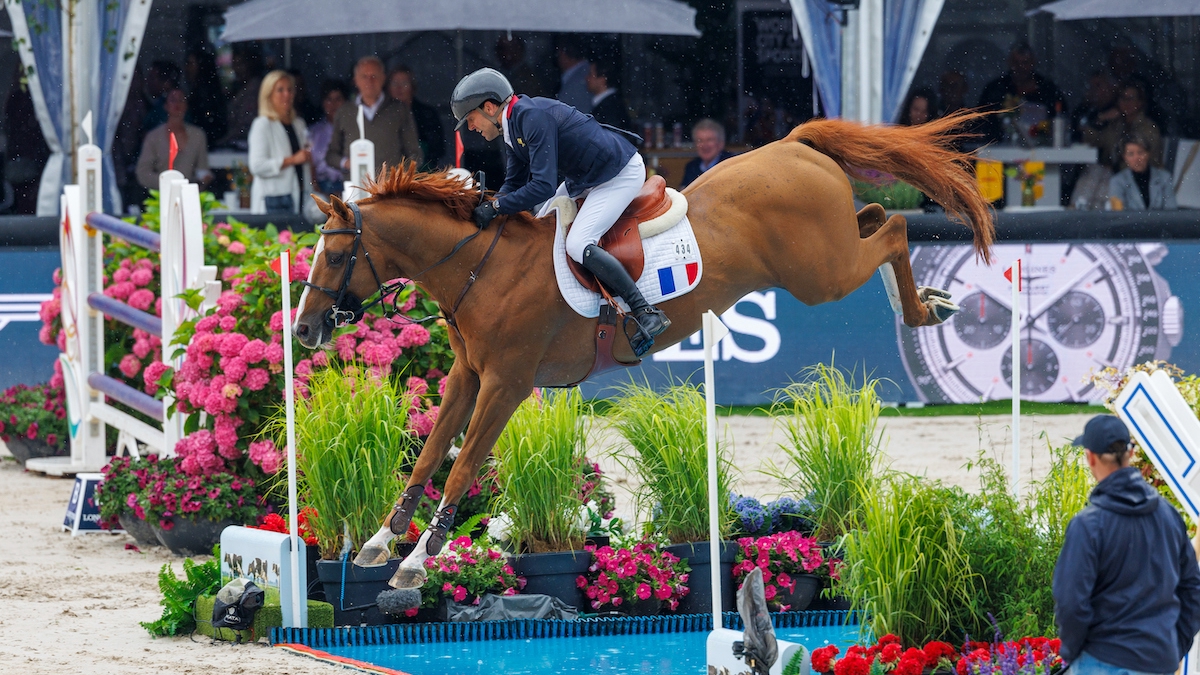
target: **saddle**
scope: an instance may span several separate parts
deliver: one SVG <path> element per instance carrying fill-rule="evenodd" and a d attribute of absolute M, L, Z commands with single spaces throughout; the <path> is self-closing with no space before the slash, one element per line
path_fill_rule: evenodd
<path fill-rule="evenodd" d="M 639 193 L 614 224 L 599 240 L 599 247 L 616 257 L 634 280 L 640 279 L 644 268 L 644 254 L 641 239 L 650 235 L 642 231 L 641 224 L 666 215 L 672 208 L 674 202 L 667 192 L 665 180 L 658 174 L 647 179 Z M 586 288 L 594 292 L 600 292 L 600 285 L 594 275 L 568 256 L 567 263 L 575 278 Z"/>

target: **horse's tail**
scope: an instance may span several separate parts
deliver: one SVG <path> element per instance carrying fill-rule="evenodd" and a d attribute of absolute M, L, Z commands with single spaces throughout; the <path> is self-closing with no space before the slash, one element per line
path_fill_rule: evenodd
<path fill-rule="evenodd" d="M 943 206 L 950 217 L 970 227 L 973 231 L 975 251 L 984 261 L 990 263 L 990 252 L 994 237 L 993 212 L 989 203 L 980 193 L 974 172 L 971 154 L 958 151 L 953 146 L 955 141 L 970 134 L 962 132 L 963 127 L 990 113 L 976 111 L 961 111 L 924 124 L 914 126 L 868 125 L 837 119 L 811 120 L 794 129 L 787 139 L 804 143 L 833 159 L 850 175 L 866 180 L 872 180 L 863 171 L 872 170 L 887 173 L 914 186 Z"/>

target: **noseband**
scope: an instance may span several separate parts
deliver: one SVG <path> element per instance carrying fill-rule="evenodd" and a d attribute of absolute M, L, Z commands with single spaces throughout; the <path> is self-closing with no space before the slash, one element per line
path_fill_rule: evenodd
<path fill-rule="evenodd" d="M 354 234 L 355 238 L 340 288 L 336 290 L 316 285 L 306 281 L 300 282 L 305 286 L 323 292 L 334 300 L 332 306 L 325 314 L 324 321 L 331 329 L 358 323 L 368 309 L 376 305 L 382 306 L 385 318 L 392 320 L 395 315 L 402 313 L 398 306 L 399 294 L 407 285 L 403 282 L 387 284 L 382 281 L 362 240 L 362 215 L 356 202 L 347 202 L 354 215 L 354 228 L 331 229 L 319 228 L 321 235 L 343 234 Z M 377 285 L 376 297 L 365 305 L 348 287 L 357 261 L 357 254 L 360 248 L 370 267 Z M 457 330 L 456 312 L 493 252 L 501 237 L 506 222 L 501 221 L 498 225 L 492 242 L 480 262 L 471 272 L 453 306 L 446 313 L 446 321 Z M 458 242 L 446 256 L 409 278 L 414 279 L 450 260 L 461 248 L 480 234 L 484 230 L 478 230 Z M 437 314 L 417 319 L 405 317 L 408 322 L 421 323 L 438 318 Z M 390 305 L 384 300 L 390 294 L 393 298 Z M 482 176 L 478 179 L 482 186 Z"/>
<path fill-rule="evenodd" d="M 362 216 L 358 205 L 354 202 L 348 202 L 349 206 L 354 215 L 354 228 L 331 229 L 319 228 L 321 235 L 354 234 L 355 238 L 340 288 L 336 290 L 316 285 L 306 281 L 300 282 L 305 286 L 322 292 L 333 299 L 333 305 L 326 313 L 324 319 L 326 324 L 333 328 L 338 328 L 359 322 L 367 310 L 376 305 L 380 305 L 383 309 L 385 318 L 390 319 L 400 311 L 397 305 L 399 292 L 405 288 L 405 282 L 386 283 L 382 281 L 370 256 L 362 242 Z M 360 248 L 370 267 L 377 285 L 376 298 L 365 305 L 348 287 L 358 259 L 357 255 Z M 393 299 L 390 308 L 385 300 L 388 295 L 392 295 Z"/>

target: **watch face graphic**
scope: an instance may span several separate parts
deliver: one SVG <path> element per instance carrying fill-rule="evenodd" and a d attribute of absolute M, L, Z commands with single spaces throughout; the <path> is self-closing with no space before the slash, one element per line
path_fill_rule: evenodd
<path fill-rule="evenodd" d="M 1023 291 L 1021 295 L 1018 366 L 1021 376 L 1021 398 L 1039 401 L 1089 401 L 1101 396 L 1086 380 L 1092 372 L 1108 366 L 1122 369 L 1146 360 L 1167 358 L 1183 332 L 1178 299 L 1171 297 L 1166 282 L 1152 269 L 1168 253 L 1162 244 L 1060 242 L 995 246 L 992 268 L 982 266 L 969 245 L 918 246 L 912 248 L 912 263 L 917 284 L 948 290 L 962 310 L 941 326 L 910 329 L 897 319 L 898 340 L 908 374 L 922 401 L 964 403 L 1012 397 L 1012 325 L 1011 284 L 1002 274 L 1015 259 L 1022 259 Z"/>

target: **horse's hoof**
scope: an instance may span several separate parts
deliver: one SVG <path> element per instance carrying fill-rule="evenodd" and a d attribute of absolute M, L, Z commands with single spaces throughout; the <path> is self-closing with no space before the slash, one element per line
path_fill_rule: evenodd
<path fill-rule="evenodd" d="M 405 566 L 402 564 L 398 569 L 389 582 L 389 586 L 398 589 L 412 589 L 421 588 L 425 583 L 428 578 L 423 566 L 419 567 Z"/>
<path fill-rule="evenodd" d="M 362 548 L 353 562 L 355 566 L 366 568 L 380 567 L 385 565 L 389 558 L 389 553 L 386 546 L 367 545 Z"/>
<path fill-rule="evenodd" d="M 923 286 L 918 288 L 918 295 L 923 302 L 926 302 L 934 297 L 941 298 L 949 300 L 952 296 L 948 291 L 932 287 L 925 287 Z"/>

